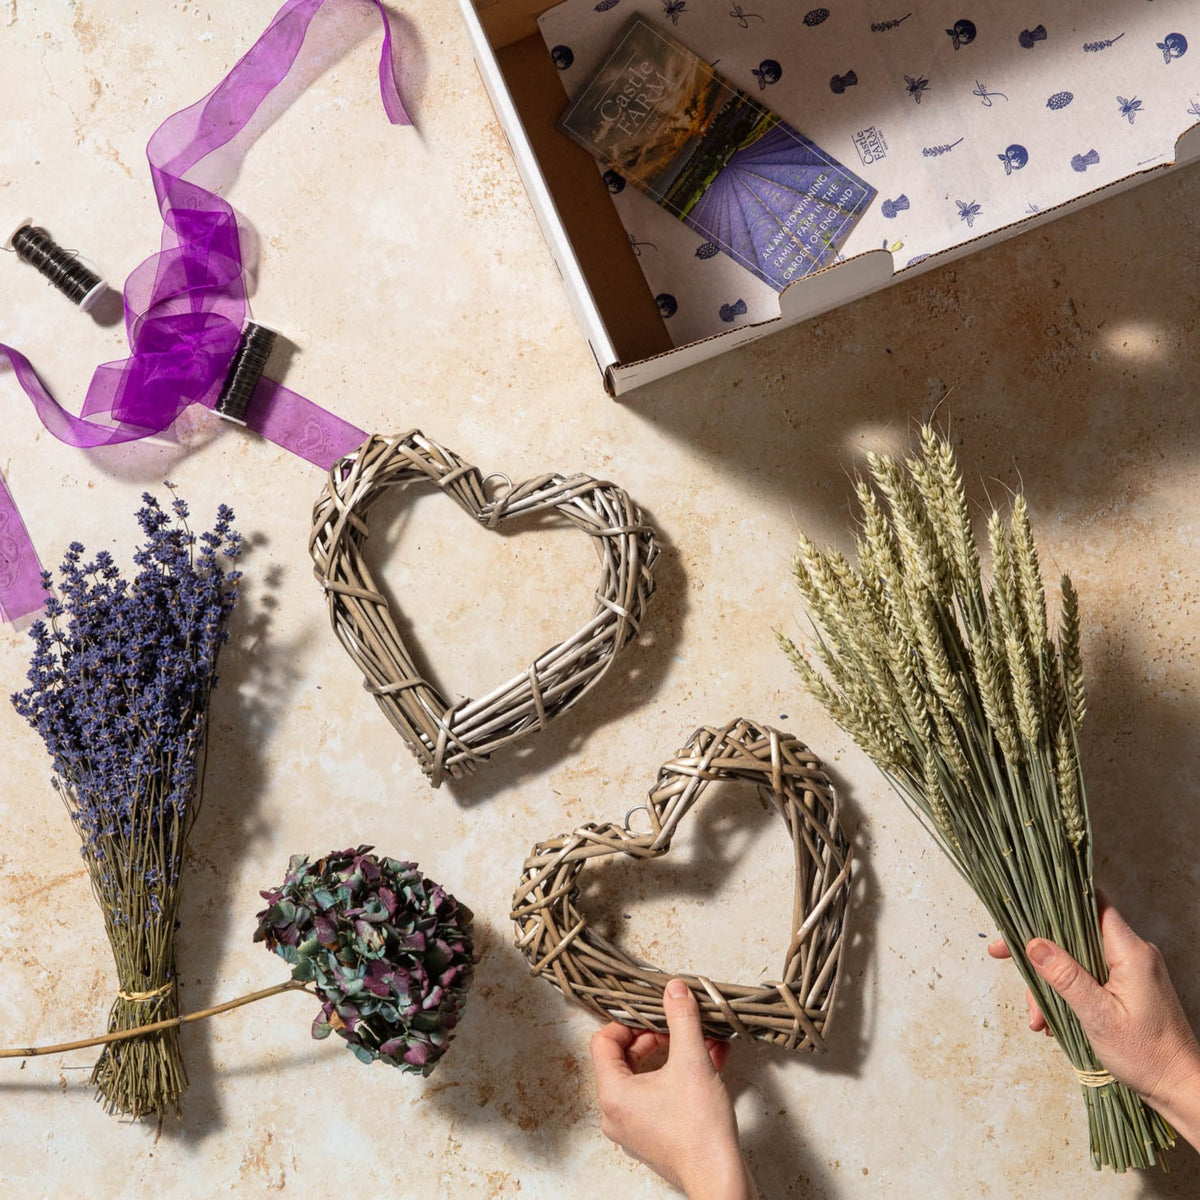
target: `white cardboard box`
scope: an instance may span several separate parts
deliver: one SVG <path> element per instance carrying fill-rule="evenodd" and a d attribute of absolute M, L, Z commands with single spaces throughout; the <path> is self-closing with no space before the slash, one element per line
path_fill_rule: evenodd
<path fill-rule="evenodd" d="M 791 284 L 778 297 L 778 316 L 759 305 L 744 324 L 675 346 L 626 228 L 630 218 L 609 193 L 594 160 L 555 128 L 572 86 L 557 69 L 537 20 L 553 7 L 544 0 L 459 0 L 478 67 L 607 390 L 615 396 L 1038 225 L 1200 157 L 1200 5 L 1191 0 L 1062 0 L 1045 10 L 1050 26 L 1032 26 L 997 0 L 976 0 L 970 42 L 952 35 L 962 4 L 928 3 L 915 7 L 905 29 L 876 2 L 842 3 L 831 21 L 828 8 L 810 10 L 825 48 L 792 0 L 733 5 L 726 0 L 686 0 L 681 9 L 658 0 L 570 1 L 545 17 L 552 41 L 579 25 L 577 88 L 595 51 L 604 47 L 604 20 L 615 33 L 633 12 L 643 12 L 749 91 L 764 44 L 789 65 L 802 60 L 804 70 L 791 73 L 808 91 L 762 97 L 786 119 L 879 188 L 878 205 L 907 178 L 916 180 L 908 190 L 950 206 L 956 193 L 933 156 L 921 157 L 921 141 L 936 140 L 947 119 L 980 120 L 964 106 L 988 99 L 962 81 L 987 79 L 986 94 L 1037 99 L 1021 107 L 1023 136 L 1056 168 L 1037 177 L 1037 202 L 1014 214 L 1011 170 L 991 144 L 978 147 L 970 196 L 982 212 L 1002 214 L 991 227 L 943 220 L 922 254 L 898 253 L 864 234 L 846 247 L 844 260 Z M 867 126 L 896 130 L 888 176 L 855 154 L 855 138 Z M 839 89 L 821 104 L 827 81 L 854 61 L 847 46 L 872 69 L 861 72 L 868 86 Z M 904 80 L 930 78 L 919 117 Z M 1079 99 L 1063 110 L 1064 81 L 1079 79 Z M 668 213 L 639 211 L 639 219 L 675 221 Z M 1102 171 L 1079 165 L 1088 150 Z M 654 206 L 636 194 L 616 201 Z M 894 174 L 897 159 L 907 163 L 908 176 Z M 1005 170 L 980 167 L 994 156 Z M 757 44 L 741 36 L 750 24 Z M 1034 171 L 1020 180 L 1028 192 Z"/>

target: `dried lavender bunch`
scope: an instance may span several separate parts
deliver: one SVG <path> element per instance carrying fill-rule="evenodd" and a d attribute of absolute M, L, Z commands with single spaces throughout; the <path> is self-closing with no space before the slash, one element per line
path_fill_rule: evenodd
<path fill-rule="evenodd" d="M 225 567 L 241 551 L 231 509 L 220 505 L 213 529 L 197 536 L 187 527 L 188 505 L 176 496 L 166 512 L 148 492 L 136 516 L 146 540 L 132 557 L 139 573 L 126 580 L 106 550 L 84 562 L 84 546 L 72 542 L 61 565 L 60 595 L 46 598 L 45 617 L 30 628 L 34 649 L 25 690 L 11 697 L 15 708 L 41 736 L 53 761 L 54 782 L 76 829 L 119 973 L 119 993 L 108 1018 L 110 1033 L 176 1017 L 178 1010 L 174 948 L 184 847 L 200 804 L 207 715 L 218 655 L 235 602 L 238 573 Z M 137 1117 L 177 1110 L 187 1081 L 175 1028 L 107 1045 L 92 1073 L 99 1097 L 109 1110 Z M 46 571 L 42 585 L 50 592 L 53 577 Z"/>
<path fill-rule="evenodd" d="M 293 965 L 292 980 L 311 981 L 323 1005 L 312 1027 L 312 1037 L 323 1038 L 336 1030 L 360 1061 L 382 1060 L 409 1073 L 429 1074 L 450 1044 L 473 977 L 472 912 L 417 869 L 417 864 L 373 856 L 371 846 L 360 846 L 310 862 L 306 856 L 292 856 L 283 885 L 261 893 L 269 906 L 258 914 L 259 925 L 254 937 Z"/>
<path fill-rule="evenodd" d="M 837 552 L 823 553 L 802 537 L 793 576 L 817 629 L 814 665 L 788 638 L 779 638 L 806 687 L 878 765 L 986 906 L 1057 1040 L 1078 1074 L 1088 1112 L 1093 1166 L 1151 1167 L 1175 1137 L 1161 1117 L 1103 1070 L 1072 1011 L 1030 966 L 1023 949 L 1032 937 L 1047 937 L 1063 946 L 1102 982 L 1106 977 L 1093 883 L 1092 834 L 1079 758 L 1078 735 L 1085 707 L 1077 594 L 1064 575 L 1059 632 L 1052 641 L 1040 566 L 1023 495 L 1015 496 L 1007 523 L 993 510 L 987 523 L 993 580 L 984 582 L 963 481 L 949 445 L 925 426 L 919 455 L 902 462 L 875 454 L 868 459 L 870 479 L 856 482 L 863 526 L 856 542 L 858 569 Z"/>

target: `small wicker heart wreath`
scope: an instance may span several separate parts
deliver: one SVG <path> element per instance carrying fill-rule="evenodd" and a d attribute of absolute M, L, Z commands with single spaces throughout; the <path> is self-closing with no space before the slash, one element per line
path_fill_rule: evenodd
<path fill-rule="evenodd" d="M 375 435 L 332 467 L 323 493 L 315 506 L 309 547 L 336 634 L 363 673 L 365 685 L 416 757 L 432 786 L 472 771 L 494 751 L 539 729 L 576 703 L 603 678 L 620 650 L 636 636 L 654 586 L 653 569 L 659 552 L 653 530 L 623 490 L 585 475 L 548 474 L 513 486 L 506 479 L 496 495 L 487 494 L 496 476 L 487 476 L 417 430 L 395 436 Z M 541 654 L 532 664 L 482 698 L 449 703 L 418 670 L 363 556 L 370 507 L 388 488 L 431 481 L 488 529 L 515 518 L 551 511 L 592 538 L 602 564 L 591 616 L 576 634 Z"/>
<path fill-rule="evenodd" d="M 772 1042 L 794 1050 L 824 1051 L 844 944 L 851 875 L 851 848 L 839 822 L 837 796 L 819 760 L 798 739 L 741 719 L 723 728 L 699 728 L 675 758 L 661 767 L 644 809 L 652 829 L 633 834 L 626 825 L 586 823 L 574 832 L 537 845 L 526 861 L 513 903 L 516 941 L 532 970 L 603 1017 L 651 1030 L 666 1030 L 662 996 L 669 973 L 634 959 L 596 932 L 577 908 L 580 874 L 589 863 L 620 853 L 647 860 L 667 853 L 678 824 L 712 780 L 749 780 L 781 817 L 793 842 L 795 865 L 793 921 L 780 980 L 749 985 L 714 982 L 706 976 L 680 973 L 697 997 L 706 1035 L 727 1038 L 735 1035 Z"/>

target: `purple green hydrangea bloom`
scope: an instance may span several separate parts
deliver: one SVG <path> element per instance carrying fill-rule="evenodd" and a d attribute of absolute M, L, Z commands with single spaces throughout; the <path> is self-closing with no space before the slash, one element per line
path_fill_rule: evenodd
<path fill-rule="evenodd" d="M 293 965 L 292 978 L 312 983 L 323 1004 L 311 1031 L 316 1039 L 337 1031 L 360 1061 L 382 1060 L 409 1073 L 429 1074 L 452 1040 L 475 971 L 471 911 L 411 863 L 372 855 L 372 846 L 359 846 L 310 862 L 307 856 L 292 856 L 283 885 L 261 893 L 269 906 L 259 914 L 255 938 Z"/>

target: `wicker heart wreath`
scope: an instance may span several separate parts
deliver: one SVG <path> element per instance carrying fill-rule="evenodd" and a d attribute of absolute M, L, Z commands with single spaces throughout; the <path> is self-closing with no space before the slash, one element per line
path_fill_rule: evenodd
<path fill-rule="evenodd" d="M 638 632 L 645 608 L 654 589 L 653 568 L 659 552 L 652 529 L 623 490 L 585 475 L 547 475 L 487 495 L 492 479 L 416 430 L 397 436 L 374 435 L 331 469 L 324 492 L 315 506 L 309 546 L 335 632 L 364 675 L 364 683 L 420 763 L 435 789 L 448 776 L 461 777 L 499 748 L 536 731 L 580 700 L 609 670 L 617 654 Z M 363 556 L 370 507 L 387 489 L 420 481 L 434 483 L 488 529 L 512 519 L 551 511 L 593 538 L 602 565 L 591 617 L 575 635 L 542 653 L 532 664 L 482 698 L 449 703 L 418 670 Z"/>
<path fill-rule="evenodd" d="M 571 834 L 538 844 L 526 861 L 511 913 L 517 928 L 517 944 L 531 964 L 531 970 L 604 1017 L 653 1030 L 666 1030 L 661 994 L 670 974 L 634 959 L 596 932 L 577 908 L 580 874 L 588 864 L 619 853 L 647 860 L 667 853 L 678 824 L 712 781 L 727 779 L 751 781 L 782 818 L 793 843 L 795 864 L 793 921 L 780 980 L 749 985 L 717 983 L 702 975 L 681 974 L 697 997 L 707 1035 L 751 1037 L 797 1050 L 823 1051 L 836 991 L 850 892 L 851 848 L 840 825 L 836 794 L 818 759 L 798 739 L 742 719 L 723 728 L 699 728 L 675 758 L 663 765 L 645 806 L 651 831 L 633 834 L 626 825 L 587 823 Z"/>

